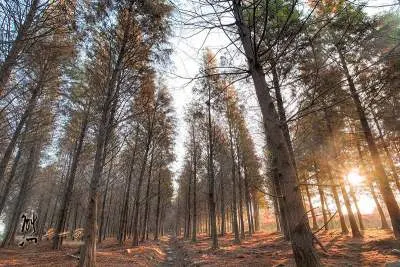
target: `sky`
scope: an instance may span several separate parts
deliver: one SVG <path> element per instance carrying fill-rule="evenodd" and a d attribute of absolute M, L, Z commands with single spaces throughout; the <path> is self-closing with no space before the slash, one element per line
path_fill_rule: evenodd
<path fill-rule="evenodd" d="M 184 119 L 185 108 L 193 98 L 192 89 L 196 83 L 192 79 L 199 71 L 201 65 L 203 52 L 207 48 L 211 49 L 214 53 L 229 43 L 229 40 L 222 31 L 216 30 L 210 33 L 203 32 L 193 35 L 193 31 L 185 28 L 186 27 L 175 23 L 173 35 L 171 42 L 174 51 L 171 57 L 173 64 L 172 70 L 164 73 L 168 86 L 173 98 L 173 102 L 177 117 L 177 134 L 175 142 L 175 150 L 176 160 L 171 168 L 175 173 L 175 179 L 178 177 L 184 162 L 185 149 L 184 145 L 187 138 L 187 126 Z M 258 125 L 260 118 L 259 110 L 254 93 L 241 85 L 241 90 L 236 89 L 242 92 L 239 97 L 241 102 L 246 101 L 246 106 L 249 107 L 246 112 L 247 122 L 253 126 L 250 130 L 253 135 L 259 142 L 259 148 L 263 145 L 263 139 Z M 175 14 L 179 20 L 181 17 L 177 11 Z M 218 54 L 217 57 L 218 62 L 220 58 Z M 241 100 L 240 96 L 246 96 Z"/>

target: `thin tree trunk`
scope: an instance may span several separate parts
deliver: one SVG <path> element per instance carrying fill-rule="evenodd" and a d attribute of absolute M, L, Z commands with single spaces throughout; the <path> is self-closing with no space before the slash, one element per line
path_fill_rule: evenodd
<path fill-rule="evenodd" d="M 361 234 L 358 227 L 354 214 L 351 208 L 351 203 L 344 185 L 342 181 L 339 181 L 340 185 L 340 187 L 344 201 L 346 209 L 347 209 L 349 221 L 352 232 L 352 236 L 355 237 L 361 237 Z"/>
<path fill-rule="evenodd" d="M 246 210 L 248 226 L 248 231 L 250 236 L 251 236 L 253 232 L 252 229 L 253 229 L 251 217 L 251 206 L 250 208 L 251 203 L 249 193 L 248 177 L 246 163 L 244 159 L 242 163 L 243 164 L 244 174 L 244 186 L 245 194 Z"/>
<path fill-rule="evenodd" d="M 352 199 L 354 204 L 355 204 L 356 212 L 357 210 L 357 215 L 360 227 L 361 230 L 365 230 L 365 229 L 361 213 L 357 202 L 357 198 L 353 188 L 351 184 L 349 184 L 349 189 L 350 195 Z"/>
<path fill-rule="evenodd" d="M 148 225 L 148 218 L 150 201 L 149 197 L 150 191 L 150 187 L 152 172 L 154 156 L 154 151 L 155 146 L 153 145 L 151 153 L 150 162 L 148 169 L 148 175 L 145 200 L 145 209 L 144 214 L 142 234 L 141 238 L 141 242 L 143 242 L 145 240 L 145 236 L 147 231 Z"/>
<path fill-rule="evenodd" d="M 240 228 L 241 238 L 244 239 L 245 237 L 244 221 L 243 214 L 243 194 L 241 174 L 241 168 L 240 153 L 238 140 L 236 140 L 237 159 L 238 177 L 239 197 L 239 213 L 240 223 L 241 227 Z"/>
<path fill-rule="evenodd" d="M 220 186 L 220 195 L 221 195 L 220 199 L 220 203 L 221 221 L 221 230 L 220 232 L 221 236 L 225 236 L 226 232 L 226 221 L 225 204 L 224 186 L 224 181 L 221 181 Z"/>
<path fill-rule="evenodd" d="M 238 226 L 237 213 L 237 202 L 236 197 L 237 199 L 236 186 L 236 171 L 235 167 L 236 165 L 234 153 L 233 141 L 233 137 L 231 121 L 232 120 L 228 119 L 229 134 L 230 142 L 230 146 L 232 170 L 232 207 L 231 211 L 232 217 L 232 226 L 234 234 L 234 242 L 236 243 L 240 243 L 239 230 Z"/>
<path fill-rule="evenodd" d="M 101 243 L 103 239 L 103 233 L 105 225 L 104 219 L 105 213 L 106 202 L 108 193 L 108 190 L 111 178 L 111 174 L 113 166 L 114 157 L 112 157 L 111 160 L 110 166 L 108 170 L 108 173 L 106 183 L 106 187 L 103 195 L 102 208 L 101 210 L 100 221 L 99 236 L 98 243 Z"/>
<path fill-rule="evenodd" d="M 1 196 L 0 205 L 0 216 L 5 206 L 6 201 L 8 196 L 11 189 L 11 186 L 15 176 L 17 169 L 19 161 L 21 157 L 22 151 L 21 153 L 21 148 L 20 146 L 16 155 L 13 163 L 12 168 L 9 175 L 5 185 L 3 195 Z"/>
<path fill-rule="evenodd" d="M 52 247 L 54 249 L 60 249 L 62 245 L 62 238 L 58 235 L 63 232 L 65 226 L 67 214 L 72 196 L 75 179 L 77 167 L 78 167 L 79 159 L 82 151 L 83 143 L 86 133 L 88 123 L 89 111 L 86 111 L 83 120 L 81 124 L 80 134 L 77 140 L 74 153 L 70 172 L 68 177 L 66 180 L 67 185 L 65 191 L 61 206 L 61 209 L 59 214 L 58 219 L 57 225 Z"/>
<path fill-rule="evenodd" d="M 260 220 L 259 212 L 259 208 L 258 199 L 254 199 L 254 219 L 255 231 L 260 231 L 260 223 L 259 218 Z"/>
<path fill-rule="evenodd" d="M 323 216 L 324 227 L 326 231 L 329 230 L 328 219 L 326 209 L 326 201 L 323 189 L 322 188 L 320 185 L 320 181 L 319 176 L 317 172 L 316 162 L 314 160 L 314 166 L 316 173 L 315 178 L 316 176 L 316 181 L 318 185 L 317 187 L 320 198 L 321 208 Z"/>
<path fill-rule="evenodd" d="M 156 216 L 156 220 L 155 233 L 154 240 L 159 240 L 159 231 L 160 215 L 160 211 L 161 193 L 161 175 L 159 172 L 158 178 L 157 195 L 157 199 Z M 178 202 L 178 207 L 177 211 L 179 211 L 179 199 Z M 178 227 L 179 223 L 176 223 L 177 227 Z M 178 231 L 176 231 L 177 236 L 178 235 Z M 179 217 L 178 215 L 177 218 Z"/>
<path fill-rule="evenodd" d="M 370 182 L 368 183 L 370 190 L 371 194 L 375 202 L 378 212 L 380 216 L 381 222 L 381 229 L 390 229 L 390 228 L 387 222 L 385 215 L 381 206 L 378 199 L 376 194 L 372 183 Z"/>
<path fill-rule="evenodd" d="M 193 150 L 193 216 L 192 237 L 192 242 L 196 242 L 197 238 L 197 195 L 196 189 L 197 191 L 197 146 L 195 134 L 194 124 L 192 124 L 192 130 Z"/>
<path fill-rule="evenodd" d="M 188 178 L 188 188 L 186 202 L 186 214 L 187 221 L 186 219 L 185 234 L 185 239 L 189 239 L 191 230 L 191 184 L 192 180 L 191 177 L 191 173 L 190 171 Z"/>
<path fill-rule="evenodd" d="M 113 190 L 114 184 L 112 184 L 110 189 L 111 195 L 110 193 L 110 198 L 107 213 L 107 215 L 105 227 L 103 233 L 103 241 L 106 237 L 107 235 L 107 233 L 109 237 L 110 235 L 110 231 L 108 229 L 109 227 L 110 213 L 112 205 L 114 192 Z"/>
<path fill-rule="evenodd" d="M 134 209 L 133 226 L 133 243 L 132 241 L 133 246 L 138 246 L 139 244 L 139 234 L 138 230 L 139 218 L 140 193 L 142 184 L 143 182 L 144 174 L 151 142 L 152 132 L 151 134 L 152 129 L 151 128 L 148 134 L 148 135 L 144 154 L 140 172 L 138 179 L 138 182 L 135 193 Z"/>
<path fill-rule="evenodd" d="M 309 204 L 310 211 L 312 216 L 312 227 L 314 230 L 318 229 L 318 226 L 316 217 L 314 208 L 312 202 L 311 197 L 308 186 L 306 184 L 305 189 L 306 193 Z"/>
<path fill-rule="evenodd" d="M 211 89 L 212 88 L 208 87 L 208 99 L 207 103 L 208 109 L 208 135 L 209 149 L 208 172 L 208 201 L 209 205 L 210 223 L 210 229 L 212 241 L 212 249 L 217 249 L 218 247 L 217 225 L 216 224 L 216 210 L 215 193 L 214 195 L 215 189 L 215 185 L 214 164 L 213 155 L 214 151 L 212 134 L 211 111 Z"/>

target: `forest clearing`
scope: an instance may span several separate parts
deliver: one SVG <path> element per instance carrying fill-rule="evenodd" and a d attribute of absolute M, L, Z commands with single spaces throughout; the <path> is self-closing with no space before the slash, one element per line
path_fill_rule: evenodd
<path fill-rule="evenodd" d="M 291 266 L 306 267 L 329 266 L 400 266 L 400 1 L 392 0 L 0 0 L 0 266 Z"/>

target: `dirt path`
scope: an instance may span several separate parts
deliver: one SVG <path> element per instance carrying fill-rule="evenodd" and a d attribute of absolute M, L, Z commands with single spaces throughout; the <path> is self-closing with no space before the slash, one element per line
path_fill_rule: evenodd
<path fill-rule="evenodd" d="M 165 248 L 165 252 L 167 255 L 166 261 L 159 266 L 165 267 L 176 266 L 191 266 L 191 265 L 187 257 L 187 253 L 185 251 L 183 247 L 183 244 L 177 240 L 177 238 L 172 236 L 168 236 L 168 244 Z"/>

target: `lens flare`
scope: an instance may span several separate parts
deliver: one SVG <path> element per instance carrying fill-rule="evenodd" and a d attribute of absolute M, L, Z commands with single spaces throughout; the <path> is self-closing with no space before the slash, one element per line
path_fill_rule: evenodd
<path fill-rule="evenodd" d="M 350 184 L 354 186 L 357 186 L 362 184 L 364 180 L 364 177 L 360 175 L 358 169 L 352 169 L 347 175 L 347 179 Z"/>

